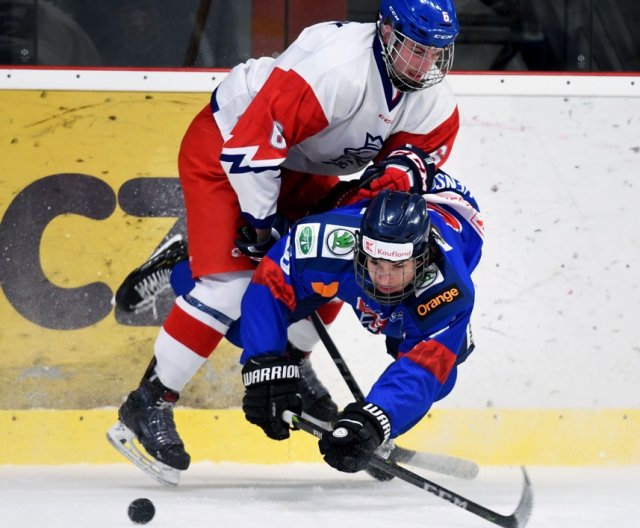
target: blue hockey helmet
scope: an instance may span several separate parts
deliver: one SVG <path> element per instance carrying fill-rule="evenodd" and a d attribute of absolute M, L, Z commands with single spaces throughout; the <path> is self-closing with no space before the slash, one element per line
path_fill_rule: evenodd
<path fill-rule="evenodd" d="M 426 279 L 430 249 L 429 245 L 430 221 L 425 200 L 421 195 L 395 191 L 384 190 L 370 202 L 362 219 L 357 238 L 354 261 L 356 280 L 365 293 L 380 303 L 387 305 L 396 304 L 411 295 Z M 375 261 L 383 260 L 399 263 L 409 260 L 414 261 L 413 276 L 401 291 L 383 292 L 369 276 L 369 259 Z"/>
<path fill-rule="evenodd" d="M 407 92 L 423 89 L 441 82 L 452 67 L 454 54 L 454 41 L 460 30 L 455 9 L 452 0 L 381 0 L 378 27 L 383 44 L 383 54 L 388 73 L 397 89 Z"/>

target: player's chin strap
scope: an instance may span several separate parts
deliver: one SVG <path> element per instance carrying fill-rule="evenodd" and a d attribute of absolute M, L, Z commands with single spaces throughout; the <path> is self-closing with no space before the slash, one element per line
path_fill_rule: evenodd
<path fill-rule="evenodd" d="M 383 444 L 378 448 L 377 453 L 392 462 L 407 463 L 420 468 L 463 479 L 472 479 L 476 477 L 479 471 L 479 467 L 475 462 L 461 458 L 412 450 L 396 445 L 391 441 Z M 318 314 L 314 312 L 310 317 L 312 324 L 354 398 L 359 401 L 363 400 L 364 396 L 358 384 Z"/>
<path fill-rule="evenodd" d="M 370 467 L 386 474 L 397 478 L 433 494 L 494 524 L 506 528 L 522 528 L 526 526 L 533 508 L 533 493 L 531 483 L 525 468 L 521 466 L 524 482 L 523 489 L 518 506 L 512 514 L 506 516 L 489 509 L 475 502 L 470 500 L 400 466 L 390 460 L 374 454 L 369 463 Z M 318 425 L 304 418 L 289 411 L 285 411 L 282 416 L 283 420 L 295 429 L 300 429 L 319 438 L 330 429 Z"/>

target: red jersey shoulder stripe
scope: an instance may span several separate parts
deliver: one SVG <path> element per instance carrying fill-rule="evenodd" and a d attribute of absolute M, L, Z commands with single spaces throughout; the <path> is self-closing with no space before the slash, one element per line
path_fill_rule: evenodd
<path fill-rule="evenodd" d="M 407 353 L 399 353 L 397 358 L 406 357 L 431 372 L 441 384 L 444 384 L 456 360 L 456 355 L 443 345 L 432 339 L 427 341 L 423 341 L 419 343 Z"/>

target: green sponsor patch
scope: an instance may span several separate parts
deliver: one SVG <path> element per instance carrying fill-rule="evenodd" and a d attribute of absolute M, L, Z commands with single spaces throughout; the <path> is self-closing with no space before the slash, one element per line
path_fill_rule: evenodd
<path fill-rule="evenodd" d="M 353 251 L 355 244 L 355 238 L 352 232 L 345 229 L 335 229 L 328 234 L 327 243 L 328 248 L 333 254 L 342 256 L 348 254 Z"/>
<path fill-rule="evenodd" d="M 298 247 L 303 255 L 308 255 L 313 247 L 313 230 L 309 226 L 305 226 L 298 234 Z"/>

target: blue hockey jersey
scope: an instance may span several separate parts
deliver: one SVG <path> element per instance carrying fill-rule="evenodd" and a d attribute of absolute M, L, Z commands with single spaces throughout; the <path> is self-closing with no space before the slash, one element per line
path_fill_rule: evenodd
<path fill-rule="evenodd" d="M 241 337 L 244 349 L 241 359 L 242 364 L 255 355 L 285 353 L 288 325 L 307 316 L 318 307 L 336 297 L 352 307 L 364 328 L 373 333 L 382 334 L 397 345 L 397 359 L 384 370 L 365 399 L 385 410 L 392 424 L 392 438 L 407 431 L 425 415 L 435 401 L 447 395 L 455 383 L 456 367 L 467 355 L 467 333 L 476 293 L 470 276 L 480 258 L 483 239 L 483 224 L 476 201 L 466 187 L 443 171 L 437 171 L 432 192 L 424 195 L 431 220 L 431 236 L 437 247 L 426 279 L 412 296 L 393 306 L 382 305 L 367 296 L 355 281 L 354 262 L 355 235 L 368 202 L 363 202 L 303 219 L 270 250 L 257 269 L 242 301 Z"/>

